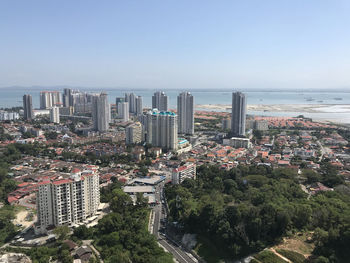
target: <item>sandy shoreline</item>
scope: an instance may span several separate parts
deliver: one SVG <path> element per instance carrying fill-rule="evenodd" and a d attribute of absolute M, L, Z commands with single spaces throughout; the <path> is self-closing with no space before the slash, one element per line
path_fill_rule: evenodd
<path fill-rule="evenodd" d="M 316 113 L 350 113 L 350 104 L 255 104 L 251 105 L 247 105 L 247 110 L 250 111 L 278 112 L 295 112 Z M 222 104 L 199 104 L 194 107 L 197 109 L 209 110 L 213 110 L 217 111 L 219 110 L 226 111 L 231 109 L 231 105 L 227 104 L 226 105 Z"/>

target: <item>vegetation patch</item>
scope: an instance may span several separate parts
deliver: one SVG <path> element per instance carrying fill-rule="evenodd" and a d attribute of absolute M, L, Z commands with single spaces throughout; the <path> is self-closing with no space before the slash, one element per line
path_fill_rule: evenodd
<path fill-rule="evenodd" d="M 303 255 L 298 253 L 294 251 L 282 249 L 276 249 L 277 252 L 286 258 L 290 260 L 294 263 L 304 263 L 306 259 L 305 258 Z"/>
<path fill-rule="evenodd" d="M 268 250 L 265 250 L 259 253 L 254 256 L 255 258 L 256 259 L 262 263 L 286 263 L 286 261 L 281 258 L 274 253 Z"/>

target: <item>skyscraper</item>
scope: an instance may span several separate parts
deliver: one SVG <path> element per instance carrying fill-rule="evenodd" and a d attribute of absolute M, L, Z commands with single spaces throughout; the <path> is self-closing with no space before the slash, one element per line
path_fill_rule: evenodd
<path fill-rule="evenodd" d="M 188 92 L 183 92 L 178 95 L 177 99 L 178 129 L 179 133 L 193 135 L 194 133 L 194 99 L 192 95 Z"/>
<path fill-rule="evenodd" d="M 231 119 L 232 117 L 231 124 L 231 129 L 233 136 L 243 136 L 245 135 L 246 115 L 246 98 L 244 94 L 240 92 L 233 92 L 232 95 L 232 114 Z"/>
<path fill-rule="evenodd" d="M 176 150 L 178 145 L 178 138 L 177 115 L 172 112 L 161 112 L 157 110 L 154 110 L 147 113 L 147 142 L 152 144 L 154 146 L 159 147 L 170 150 Z"/>
<path fill-rule="evenodd" d="M 136 111 L 136 97 L 134 93 L 125 93 L 125 102 L 128 102 L 129 104 L 129 112 L 131 113 L 135 113 Z"/>
<path fill-rule="evenodd" d="M 33 111 L 32 100 L 32 96 L 30 95 L 24 95 L 23 98 L 24 117 L 25 120 L 29 120 L 33 119 L 34 116 Z"/>
<path fill-rule="evenodd" d="M 157 93 L 156 91 L 152 97 L 152 109 L 157 109 L 160 111 L 168 111 L 168 97 L 164 92 L 158 91 Z"/>
<path fill-rule="evenodd" d="M 60 123 L 60 115 L 59 110 L 60 108 L 55 106 L 51 108 L 50 111 L 50 121 L 54 123 Z"/>
<path fill-rule="evenodd" d="M 96 94 L 93 96 L 92 105 L 92 111 L 93 127 L 95 131 L 104 132 L 108 130 L 109 129 L 110 113 L 110 106 L 108 102 L 108 98 L 106 93 L 102 93 L 100 94 Z"/>
<path fill-rule="evenodd" d="M 120 102 L 118 105 L 118 117 L 124 122 L 130 121 L 129 120 L 129 103 L 127 102 Z"/>
<path fill-rule="evenodd" d="M 54 106 L 61 105 L 61 99 L 60 92 L 56 91 L 41 91 L 40 94 L 40 109 L 48 109 Z"/>
<path fill-rule="evenodd" d="M 73 106 L 72 90 L 67 88 L 64 89 L 63 98 L 63 105 L 64 107 L 68 107 Z"/>
<path fill-rule="evenodd" d="M 141 96 L 137 96 L 135 99 L 135 115 L 138 116 L 142 114 L 143 112 L 143 100 Z"/>

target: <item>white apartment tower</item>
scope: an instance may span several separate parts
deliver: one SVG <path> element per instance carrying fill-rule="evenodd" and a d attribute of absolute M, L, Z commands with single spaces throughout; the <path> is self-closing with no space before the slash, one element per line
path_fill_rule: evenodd
<path fill-rule="evenodd" d="M 69 177 L 53 181 L 46 181 L 39 184 L 37 195 L 37 213 L 38 217 L 36 225 L 36 231 L 39 233 L 45 233 L 49 226 L 71 225 L 83 222 L 88 218 L 96 214 L 100 202 L 99 181 L 99 176 L 92 171 L 86 171 L 80 172 Z"/>
<path fill-rule="evenodd" d="M 178 145 L 178 135 L 177 116 L 175 113 L 166 111 L 159 111 L 155 109 L 147 114 L 147 142 L 152 144 L 153 146 L 160 147 L 166 149 L 172 150 L 176 150 Z"/>
<path fill-rule="evenodd" d="M 56 123 L 60 123 L 60 111 L 59 113 L 60 108 L 55 106 L 51 108 L 50 109 L 50 122 Z"/>
<path fill-rule="evenodd" d="M 152 97 L 152 109 L 157 109 L 160 111 L 168 111 L 168 105 L 169 101 L 168 97 L 164 92 L 158 91 L 157 93 L 156 91 Z"/>
<path fill-rule="evenodd" d="M 245 134 L 246 118 L 246 99 L 245 94 L 244 94 L 240 92 L 233 92 L 232 95 L 232 107 L 231 126 L 231 130 L 233 135 L 236 136 L 244 136 Z"/>
<path fill-rule="evenodd" d="M 136 116 L 138 116 L 142 114 L 143 112 L 143 100 L 141 96 L 137 96 L 135 100 L 135 112 L 134 112 Z"/>
<path fill-rule="evenodd" d="M 141 143 L 142 141 L 142 132 L 143 130 L 142 125 L 140 122 L 136 122 L 126 127 L 126 144 L 134 144 Z"/>
<path fill-rule="evenodd" d="M 40 94 L 40 109 L 49 109 L 54 106 L 61 105 L 61 97 L 60 92 L 56 91 L 41 91 Z"/>
<path fill-rule="evenodd" d="M 186 134 L 193 135 L 194 133 L 194 99 L 192 95 L 188 92 L 183 92 L 178 95 L 177 100 L 178 128 L 178 132 L 181 134 Z"/>
<path fill-rule="evenodd" d="M 127 102 L 121 102 L 119 103 L 118 104 L 118 110 L 117 108 L 118 113 L 118 117 L 124 122 L 130 121 L 129 120 L 129 103 Z"/>
<path fill-rule="evenodd" d="M 110 115 L 110 106 L 108 102 L 108 98 L 106 93 L 100 93 L 102 94 L 97 94 L 93 96 L 92 103 L 92 111 L 93 127 L 95 131 L 104 132 L 108 130 L 109 129 Z"/>

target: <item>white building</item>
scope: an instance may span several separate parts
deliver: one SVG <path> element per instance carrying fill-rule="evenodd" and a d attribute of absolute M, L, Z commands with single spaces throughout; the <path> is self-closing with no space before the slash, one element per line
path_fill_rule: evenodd
<path fill-rule="evenodd" d="M 95 131 L 104 132 L 108 130 L 109 129 L 110 115 L 110 106 L 108 102 L 108 98 L 106 93 L 100 93 L 102 94 L 97 94 L 93 96 L 92 109 L 92 113 L 93 127 Z"/>
<path fill-rule="evenodd" d="M 172 171 L 172 184 L 180 184 L 187 178 L 195 179 L 196 175 L 196 165 L 192 163 L 188 163 L 183 166 L 176 168 Z"/>
<path fill-rule="evenodd" d="M 56 123 L 60 123 L 60 114 L 59 110 L 60 108 L 55 106 L 51 108 L 50 111 L 50 122 Z"/>
<path fill-rule="evenodd" d="M 223 141 L 223 145 L 230 146 L 236 148 L 250 148 L 251 143 L 250 142 L 248 138 L 245 138 L 233 137 L 229 139 L 224 139 Z"/>
<path fill-rule="evenodd" d="M 178 136 L 177 115 L 172 112 L 159 111 L 155 109 L 147 113 L 147 142 L 153 146 L 160 147 L 166 149 L 172 150 L 176 150 L 178 146 Z"/>
<path fill-rule="evenodd" d="M 183 92 L 178 95 L 177 99 L 177 103 L 178 125 L 178 132 L 182 134 L 186 134 L 193 135 L 194 133 L 194 99 L 192 95 L 188 92 Z"/>
<path fill-rule="evenodd" d="M 37 195 L 37 212 L 36 233 L 46 233 L 48 226 L 72 225 L 83 222 L 88 218 L 96 214 L 100 202 L 99 181 L 99 176 L 92 171 L 89 170 L 75 174 L 69 177 L 60 179 L 53 181 L 46 181 L 39 184 Z"/>
<path fill-rule="evenodd" d="M 142 125 L 140 122 L 136 122 L 126 127 L 126 144 L 137 144 L 142 142 Z"/>
<path fill-rule="evenodd" d="M 60 92 L 56 91 L 41 91 L 40 94 L 40 109 L 50 109 L 51 107 L 61 105 L 61 97 Z"/>
<path fill-rule="evenodd" d="M 127 102 L 120 102 L 118 105 L 118 117 L 124 122 L 130 121 L 129 120 L 129 103 Z"/>
<path fill-rule="evenodd" d="M 168 111 L 168 107 L 169 101 L 168 97 L 164 92 L 158 91 L 157 93 L 156 91 L 152 97 L 152 109 L 157 109 L 160 111 Z"/>
<path fill-rule="evenodd" d="M 0 121 L 11 120 L 15 120 L 19 119 L 19 113 L 15 112 L 12 112 L 0 111 Z"/>

